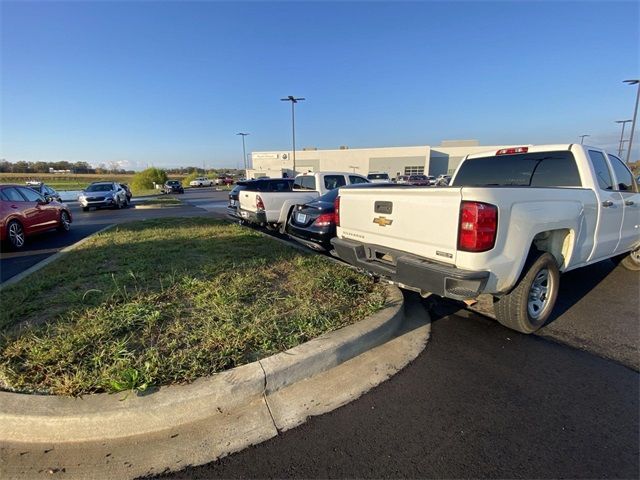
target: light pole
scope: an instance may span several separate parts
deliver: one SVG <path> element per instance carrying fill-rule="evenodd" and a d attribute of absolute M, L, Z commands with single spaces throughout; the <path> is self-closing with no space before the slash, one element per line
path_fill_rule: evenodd
<path fill-rule="evenodd" d="M 242 132 L 235 134 L 242 136 L 243 154 L 244 165 L 245 173 L 245 179 L 249 178 L 248 177 L 247 166 L 247 160 L 245 146 L 245 137 L 250 134 L 248 133 L 243 133 Z"/>
<path fill-rule="evenodd" d="M 636 120 L 638 111 L 638 106 L 640 99 L 640 80 L 636 79 L 626 80 L 622 83 L 626 83 L 630 85 L 638 85 L 638 89 L 637 93 L 636 98 L 634 113 L 632 123 L 631 132 L 629 140 L 629 144 L 627 154 L 626 163 L 629 164 L 632 147 L 633 138 L 635 131 Z"/>
<path fill-rule="evenodd" d="M 623 145 L 623 140 L 625 127 L 626 123 L 628 123 L 632 121 L 633 120 L 623 120 L 621 121 L 615 121 L 615 123 L 622 124 L 622 130 L 619 145 L 618 156 L 622 157 Z"/>
<path fill-rule="evenodd" d="M 292 143 L 293 147 L 292 151 L 293 155 L 293 174 L 295 178 L 296 172 L 296 161 L 295 138 L 295 117 L 294 108 L 295 104 L 299 101 L 305 100 L 305 98 L 297 98 L 291 95 L 286 98 L 281 98 L 281 101 L 290 101 L 292 109 Z"/>
<path fill-rule="evenodd" d="M 579 137 L 581 138 L 581 142 L 580 142 L 582 145 L 585 137 L 589 137 L 591 135 L 580 135 Z"/>

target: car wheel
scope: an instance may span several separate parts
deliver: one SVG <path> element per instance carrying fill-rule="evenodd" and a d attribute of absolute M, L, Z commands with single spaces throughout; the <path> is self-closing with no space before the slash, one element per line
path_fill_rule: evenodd
<path fill-rule="evenodd" d="M 640 271 L 640 246 L 635 249 L 624 256 L 620 262 L 621 265 L 628 270 L 635 271 Z"/>
<path fill-rule="evenodd" d="M 9 242 L 10 247 L 16 250 L 20 249 L 24 246 L 25 242 L 25 233 L 23 228 L 19 221 L 14 220 L 8 223 L 7 230 L 7 238 Z"/>
<path fill-rule="evenodd" d="M 58 228 L 59 232 L 68 232 L 70 229 L 71 224 L 71 220 L 69 215 L 67 211 L 62 210 L 60 216 L 60 224 Z"/>
<path fill-rule="evenodd" d="M 89 211 L 89 207 L 82 207 L 82 210 L 85 212 Z"/>
<path fill-rule="evenodd" d="M 543 253 L 539 252 L 513 290 L 509 293 L 496 298 L 494 308 L 497 320 L 503 325 L 519 332 L 527 334 L 533 333 L 543 326 L 550 316 L 556 301 L 559 288 L 559 271 L 554 257 L 549 253 Z"/>

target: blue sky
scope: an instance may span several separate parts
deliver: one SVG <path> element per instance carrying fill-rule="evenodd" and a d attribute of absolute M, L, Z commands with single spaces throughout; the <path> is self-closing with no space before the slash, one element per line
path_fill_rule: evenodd
<path fill-rule="evenodd" d="M 590 134 L 589 143 L 617 150 L 620 128 L 613 121 L 632 118 L 636 89 L 621 82 L 639 76 L 640 14 L 637 2 L 304 2 L 68 2 L 1 2 L 1 128 L 0 159 L 88 161 L 93 164 L 122 161 L 127 167 L 197 165 L 236 167 L 243 158 L 239 131 L 249 132 L 247 151 L 287 149 L 291 146 L 290 106 L 278 99 L 289 94 L 308 98 L 296 107 L 297 147 L 314 146 L 321 148 L 438 144 L 445 139 L 478 139 L 483 144 L 571 143 L 581 134 Z"/>

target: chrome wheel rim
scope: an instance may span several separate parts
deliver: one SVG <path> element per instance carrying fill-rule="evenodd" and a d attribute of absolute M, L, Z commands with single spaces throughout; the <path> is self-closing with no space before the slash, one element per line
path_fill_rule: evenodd
<path fill-rule="evenodd" d="M 66 212 L 62 212 L 61 215 L 61 224 L 63 228 L 63 229 L 68 231 L 70 228 L 70 222 L 68 214 Z"/>
<path fill-rule="evenodd" d="M 9 227 L 9 237 L 12 245 L 18 248 L 23 247 L 25 239 L 24 232 L 20 224 L 13 222 Z"/>
<path fill-rule="evenodd" d="M 630 252 L 630 257 L 634 263 L 639 264 L 640 264 L 640 248 L 637 248 L 637 249 Z"/>
<path fill-rule="evenodd" d="M 527 306 L 528 314 L 533 320 L 537 320 L 545 315 L 550 306 L 549 298 L 550 294 L 553 290 L 553 277 L 549 274 L 549 270 L 545 268 L 537 272 L 532 284 L 529 293 Z"/>

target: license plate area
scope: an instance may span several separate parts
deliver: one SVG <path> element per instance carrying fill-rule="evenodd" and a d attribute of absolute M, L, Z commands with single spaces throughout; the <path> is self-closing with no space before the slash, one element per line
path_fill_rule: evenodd
<path fill-rule="evenodd" d="M 302 213 L 296 213 L 295 216 L 296 223 L 305 224 L 307 220 L 307 215 Z"/>

